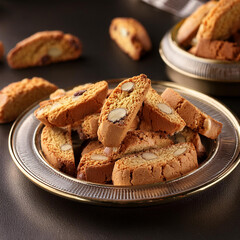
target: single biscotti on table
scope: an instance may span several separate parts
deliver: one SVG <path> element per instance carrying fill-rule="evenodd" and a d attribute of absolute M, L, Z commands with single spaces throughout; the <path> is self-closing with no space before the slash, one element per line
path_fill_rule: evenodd
<path fill-rule="evenodd" d="M 57 89 L 57 86 L 41 78 L 35 77 L 31 79 L 24 79 L 21 81 L 12 83 L 5 87 L 0 91 L 0 123 L 10 122 L 16 119 L 24 110 L 35 102 L 45 97 L 46 97 Z"/>
<path fill-rule="evenodd" d="M 180 143 L 178 144 L 169 146 L 169 147 L 158 149 L 153 149 L 139 153 L 130 155 L 120 159 L 115 163 L 114 168 L 112 173 L 112 177 L 113 185 L 126 186 L 148 184 L 166 181 L 177 178 L 190 172 L 197 168 L 198 164 L 196 151 L 194 145 L 191 143 Z"/>
<path fill-rule="evenodd" d="M 180 131 L 184 128 L 186 124 L 182 118 L 174 110 L 167 102 L 163 100 L 159 94 L 152 88 L 150 88 L 148 92 L 144 101 L 142 112 L 143 121 L 148 125 L 150 126 L 149 128 L 154 131 L 162 131 L 170 135 L 172 135 L 176 132 Z"/>
<path fill-rule="evenodd" d="M 199 30 L 197 34 L 197 40 L 199 41 L 203 39 L 212 40 L 224 40 L 228 39 L 231 35 L 237 32 L 240 27 L 240 0 L 220 0 L 215 6 L 208 14 L 203 20 L 199 28 Z"/>
<path fill-rule="evenodd" d="M 194 144 L 197 154 L 197 155 L 200 159 L 202 157 L 206 154 L 206 150 L 203 144 L 202 143 L 201 139 L 198 133 L 193 131 L 193 130 L 187 127 L 186 127 L 180 132 L 176 133 L 172 136 L 169 138 L 171 139 L 176 143 L 192 142 Z"/>
<path fill-rule="evenodd" d="M 179 29 L 176 37 L 178 44 L 184 47 L 189 45 L 196 34 L 201 23 L 203 19 L 208 13 L 217 3 L 217 1 L 210 1 L 206 3 L 197 8 L 195 12 L 193 13 L 188 17 L 185 20 Z"/>
<path fill-rule="evenodd" d="M 71 136 L 71 131 L 70 127 L 64 130 L 56 127 L 53 127 L 45 126 L 42 131 L 41 136 L 41 147 L 44 155 L 49 164 L 55 168 L 56 169 L 68 174 L 72 176 L 76 176 L 76 170 L 73 150 Z"/>
<path fill-rule="evenodd" d="M 133 60 L 139 60 L 141 56 L 152 48 L 152 46 L 150 38 L 146 30 L 140 22 L 135 19 L 131 18 L 114 18 L 111 23 L 109 30 L 110 36 L 124 52 L 128 54 Z"/>
<path fill-rule="evenodd" d="M 11 68 L 24 68 L 36 66 L 40 66 L 63 61 L 72 60 L 77 58 L 81 55 L 82 51 L 82 46 L 80 40 L 76 37 L 70 34 L 65 34 L 60 31 L 45 31 L 36 33 L 20 42 L 8 53 L 7 57 L 8 63 Z"/>
<path fill-rule="evenodd" d="M 148 149 L 155 148 L 165 147 L 174 143 L 171 140 L 165 137 L 160 136 L 158 133 L 135 130 L 136 131 L 129 132 L 119 148 L 115 148 L 111 149 L 100 146 L 96 141 L 89 147 L 93 147 L 94 150 L 86 153 L 87 154 L 82 155 L 77 171 L 77 178 L 80 179 L 98 183 L 105 183 L 111 181 L 112 170 L 115 162 L 117 159 L 128 154 L 146 150 Z"/>
<path fill-rule="evenodd" d="M 38 119 L 46 125 L 52 126 L 63 127 L 68 125 L 72 125 L 76 122 L 80 121 L 86 116 L 90 114 L 94 113 L 100 109 L 105 101 L 108 89 L 108 84 L 105 80 L 94 84 L 85 90 L 84 91 L 80 90 L 71 95 L 62 96 L 56 99 L 50 100 L 46 102 L 36 110 L 34 113 L 37 119 Z"/>
<path fill-rule="evenodd" d="M 204 113 L 187 100 L 184 98 L 178 93 L 172 89 L 171 88 L 167 88 L 161 95 L 164 100 L 181 116 L 186 123 L 186 125 L 195 131 L 211 139 L 216 139 L 221 132 L 222 127 L 222 123 L 219 122 L 208 115 Z"/>
<path fill-rule="evenodd" d="M 130 78 L 123 81 L 115 88 L 105 102 L 102 108 L 99 120 L 98 139 L 102 142 L 104 146 L 109 147 L 119 147 L 122 141 L 125 137 L 131 126 L 133 121 L 135 119 L 149 88 L 151 83 L 147 76 L 143 74 Z"/>

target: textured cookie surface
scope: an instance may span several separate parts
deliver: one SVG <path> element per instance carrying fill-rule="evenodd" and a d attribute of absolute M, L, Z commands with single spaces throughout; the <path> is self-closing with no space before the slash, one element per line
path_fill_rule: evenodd
<path fill-rule="evenodd" d="M 166 133 L 171 135 L 175 133 L 176 132 L 181 131 L 185 126 L 186 125 L 182 118 L 175 111 L 169 104 L 162 99 L 162 98 L 154 89 L 150 88 L 148 92 L 144 101 L 143 109 L 142 110 L 143 117 L 143 121 L 148 125 L 151 130 L 156 131 L 162 131 Z"/>
<path fill-rule="evenodd" d="M 186 19 L 179 29 L 177 35 L 177 42 L 182 46 L 188 46 L 193 38 L 196 34 L 201 23 L 203 19 L 214 6 L 216 5 L 217 1 L 209 1 L 201 6 L 192 14 Z"/>
<path fill-rule="evenodd" d="M 19 114 L 21 114 L 24 110 L 35 102 L 45 97 L 46 97 L 57 89 L 57 86 L 41 78 L 35 77 L 31 79 L 24 79 L 21 81 L 12 83 L 5 87 L 0 91 L 0 123 L 9 122 L 15 120 Z"/>
<path fill-rule="evenodd" d="M 240 29 L 240 0 L 220 0 L 216 5 L 208 14 L 203 20 L 200 26 L 197 35 L 198 42 L 202 39 L 215 40 L 225 40 L 227 39 L 239 29 Z"/>
<path fill-rule="evenodd" d="M 124 52 L 128 54 L 133 60 L 139 60 L 142 54 L 150 50 L 152 46 L 150 38 L 146 30 L 141 23 L 136 20 L 132 18 L 116 18 L 112 20 L 109 30 L 110 36 Z"/>
<path fill-rule="evenodd" d="M 154 149 L 146 151 L 131 155 L 125 157 L 120 159 L 115 163 L 112 175 L 112 180 L 114 185 L 126 186 L 148 184 L 160 182 L 173 179 L 181 176 L 197 168 L 198 167 L 197 156 L 196 151 L 192 143 L 180 143 L 164 148 L 158 149 Z"/>
<path fill-rule="evenodd" d="M 106 98 L 107 93 L 108 89 L 108 85 L 106 81 L 102 81 L 94 84 L 85 90 L 81 90 L 76 92 L 71 95 L 67 95 L 48 101 L 37 109 L 34 113 L 36 117 L 46 125 L 51 125 L 60 127 L 64 127 L 68 125 L 72 125 L 76 122 L 81 121 L 84 117 L 97 111 L 101 108 Z"/>
<path fill-rule="evenodd" d="M 222 123 L 221 123 L 204 113 L 187 100 L 184 98 L 178 93 L 172 89 L 171 88 L 167 88 L 161 95 L 164 100 L 181 116 L 186 123 L 186 125 L 192 129 L 193 130 L 207 137 L 212 139 L 216 139 L 220 133 L 222 128 Z"/>
<path fill-rule="evenodd" d="M 141 74 L 141 75 L 130 78 L 123 81 L 115 88 L 105 102 L 102 108 L 99 121 L 98 135 L 98 139 L 102 142 L 104 146 L 111 147 L 119 147 L 122 141 L 125 137 L 131 126 L 133 121 L 134 121 L 150 86 L 150 81 L 145 74 Z"/>
<path fill-rule="evenodd" d="M 76 37 L 70 34 L 65 34 L 60 31 L 45 31 L 36 33 L 20 42 L 8 53 L 7 58 L 9 66 L 13 68 L 25 68 L 29 67 L 46 65 L 52 63 L 70 60 L 78 58 L 81 54 L 82 50 L 82 46 L 80 40 Z"/>
<path fill-rule="evenodd" d="M 61 129 L 56 127 L 53 127 L 45 126 L 42 131 L 41 136 L 41 147 L 44 155 L 46 159 L 49 163 L 51 165 L 56 169 L 68 174 L 72 176 L 76 176 L 76 172 L 74 156 L 71 137 L 71 129 L 69 128 L 66 130 Z"/>
<path fill-rule="evenodd" d="M 99 183 L 104 183 L 110 181 L 115 160 L 119 158 L 128 154 L 154 148 L 166 147 L 174 143 L 171 140 L 165 137 L 161 137 L 158 133 L 135 130 L 136 131 L 129 132 L 119 148 L 111 148 L 100 146 L 98 142 L 94 141 L 89 147 L 95 149 L 89 152 L 87 148 L 86 154 L 82 155 L 78 168 L 77 178 L 85 180 Z"/>

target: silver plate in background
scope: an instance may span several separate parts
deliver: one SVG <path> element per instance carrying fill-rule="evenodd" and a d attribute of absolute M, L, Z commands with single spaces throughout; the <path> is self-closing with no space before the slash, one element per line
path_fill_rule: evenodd
<path fill-rule="evenodd" d="M 217 120 L 223 123 L 223 127 L 222 132 L 216 141 L 208 140 L 204 143 L 208 150 L 208 158 L 201 163 L 199 168 L 187 175 L 177 179 L 163 183 L 128 187 L 121 187 L 104 184 L 96 184 L 75 179 L 60 172 L 51 167 L 44 159 L 41 154 L 39 139 L 42 126 L 34 116 L 34 111 L 38 106 L 36 105 L 19 117 L 13 125 L 9 135 L 9 150 L 15 163 L 22 172 L 33 182 L 44 189 L 50 192 L 69 199 L 102 205 L 133 206 L 145 205 L 161 203 L 191 194 L 211 186 L 219 181 L 229 174 L 237 165 L 240 159 L 239 155 L 240 149 L 239 143 L 240 137 L 240 127 L 237 119 L 226 107 L 212 98 L 200 93 L 177 85 L 173 83 L 161 82 L 152 82 L 152 86 L 160 93 L 167 87 L 171 87 L 179 92 L 181 95 L 189 100 L 196 106 Z M 114 87 L 118 81 L 109 81 L 109 87 Z"/>
<path fill-rule="evenodd" d="M 216 96 L 240 96 L 240 62 L 226 61 L 216 60 L 197 57 L 189 53 L 178 45 L 176 41 L 177 32 L 184 20 L 183 20 L 177 24 L 168 32 L 164 36 L 160 43 L 159 52 L 161 56 L 167 67 L 166 72 L 169 78 L 173 81 L 184 86 L 204 93 Z"/>

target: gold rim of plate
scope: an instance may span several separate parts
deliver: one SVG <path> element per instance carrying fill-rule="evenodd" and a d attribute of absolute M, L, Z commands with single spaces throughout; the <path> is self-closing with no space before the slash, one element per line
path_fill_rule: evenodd
<path fill-rule="evenodd" d="M 37 104 L 33 105 L 23 113 L 14 123 L 10 131 L 8 141 L 9 151 L 13 160 L 16 165 L 27 178 L 35 184 L 45 190 L 62 197 L 73 200 L 97 205 L 116 206 L 139 206 L 164 203 L 185 197 L 206 189 L 212 186 L 224 178 L 233 171 L 240 161 L 240 144 L 240 128 L 238 119 L 223 105 L 212 98 L 201 93 L 178 85 L 174 83 L 168 82 L 152 81 L 153 87 L 157 90 L 169 87 L 173 88 L 182 93 L 194 101 L 204 99 L 205 103 L 212 107 L 221 112 L 221 114 L 231 126 L 231 131 L 233 131 L 237 142 L 236 146 L 232 146 L 234 153 L 231 157 L 231 161 L 226 163 L 227 165 L 219 171 L 217 175 L 211 178 L 210 176 L 208 181 L 184 190 L 185 191 L 173 192 L 164 196 L 156 195 L 159 189 L 167 189 L 169 186 L 174 187 L 191 178 L 196 176 L 213 164 L 214 165 L 215 157 L 221 153 L 215 152 L 212 157 L 198 169 L 178 179 L 162 183 L 158 183 L 138 186 L 124 187 L 115 186 L 104 184 L 97 184 L 79 180 L 68 176 L 52 168 L 41 156 L 40 152 L 34 152 L 34 149 L 37 149 L 35 142 L 34 136 L 38 131 L 40 124 L 33 116 L 33 112 L 36 108 Z M 115 79 L 113 80 L 108 80 L 109 84 L 115 84 L 124 79 Z M 22 139 L 21 132 L 26 133 L 24 137 L 29 143 L 22 143 Z M 59 184 L 67 185 L 63 187 L 56 186 L 55 178 L 58 179 Z M 33 145 L 32 149 L 24 147 L 24 144 Z M 43 177 L 40 171 L 39 168 L 44 170 Z M 218 141 L 221 145 L 221 137 Z M 145 193 L 148 197 L 142 197 Z M 69 189 L 71 185 L 74 189 Z M 104 196 L 101 196 L 103 191 Z M 135 198 L 134 196 L 141 196 Z"/>

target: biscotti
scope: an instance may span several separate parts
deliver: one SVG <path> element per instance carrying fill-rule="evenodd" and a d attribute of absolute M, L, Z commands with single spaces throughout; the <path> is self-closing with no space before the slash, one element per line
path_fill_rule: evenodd
<path fill-rule="evenodd" d="M 182 131 L 177 133 L 170 137 L 174 142 L 174 143 L 178 143 L 191 142 L 194 144 L 197 154 L 198 158 L 201 158 L 205 156 L 206 152 L 206 150 L 203 144 L 202 143 L 201 139 L 198 133 L 194 131 L 187 127 L 185 127 Z"/>
<path fill-rule="evenodd" d="M 239 28 L 240 30 L 240 0 L 220 0 L 216 5 L 203 20 L 199 28 L 199 30 L 196 37 L 199 42 L 201 39 L 216 40 L 225 40 L 229 38 L 232 34 L 236 33 Z"/>
<path fill-rule="evenodd" d="M 41 78 L 35 77 L 31 79 L 24 79 L 21 81 L 12 83 L 5 87 L 0 91 L 0 123 L 10 122 L 16 119 L 24 110 L 35 102 L 45 97 L 46 97 L 57 89 L 57 86 Z"/>
<path fill-rule="evenodd" d="M 53 127 L 45 126 L 42 131 L 41 136 L 41 147 L 44 155 L 49 164 L 54 167 L 54 168 L 72 176 L 76 176 L 76 172 L 74 156 L 72 143 L 71 136 L 71 131 L 70 127 L 64 130 L 56 127 Z"/>
<path fill-rule="evenodd" d="M 2 42 L 0 40 L 0 60 L 1 60 L 4 54 L 4 46 Z"/>
<path fill-rule="evenodd" d="M 198 167 L 197 155 L 193 143 L 180 143 L 178 144 L 169 146 L 169 147 L 158 149 L 153 149 L 139 153 L 127 156 L 120 159 L 115 163 L 114 168 L 112 174 L 112 180 L 114 185 L 123 186 L 139 185 L 148 184 L 166 181 L 180 177 L 192 171 Z"/>
<path fill-rule="evenodd" d="M 143 116 L 142 117 L 144 122 L 148 125 L 149 125 L 151 130 L 156 131 L 162 131 L 166 133 L 167 134 L 172 135 L 176 132 L 180 131 L 184 128 L 186 124 L 183 119 L 179 116 L 169 104 L 163 100 L 159 94 L 152 88 L 150 88 L 148 92 L 144 101 L 142 112 Z"/>
<path fill-rule="evenodd" d="M 146 75 L 142 74 L 141 75 L 130 78 L 123 81 L 115 88 L 105 102 L 102 108 L 99 120 L 98 139 L 102 142 L 104 146 L 109 147 L 119 147 L 122 141 L 125 137 L 131 126 L 140 108 L 150 86 L 150 79 L 148 79 Z"/>
<path fill-rule="evenodd" d="M 184 47 L 188 46 L 191 42 L 193 38 L 194 38 L 203 19 L 208 13 L 217 3 L 217 1 L 210 1 L 202 5 L 193 13 L 187 18 L 185 20 L 179 29 L 176 37 L 178 44 Z"/>
<path fill-rule="evenodd" d="M 119 148 L 115 148 L 101 147 L 94 145 L 95 150 L 82 155 L 77 171 L 77 178 L 80 179 L 98 183 L 105 183 L 111 180 L 111 176 L 113 167 L 116 160 L 117 159 L 125 155 L 153 148 L 159 148 L 168 146 L 174 143 L 171 140 L 165 137 L 160 136 L 158 133 L 135 130 L 136 131 L 129 132 Z"/>
<path fill-rule="evenodd" d="M 7 58 L 9 66 L 16 69 L 20 68 L 24 68 L 36 66 L 41 66 L 53 63 L 76 59 L 81 55 L 82 51 L 82 45 L 80 41 L 77 37 L 70 34 L 65 34 L 60 31 L 45 31 L 36 33 L 20 42 L 8 53 Z"/>
<path fill-rule="evenodd" d="M 76 122 L 80 121 L 86 116 L 90 114 L 94 113 L 100 109 L 105 101 L 108 89 L 108 83 L 105 81 L 100 81 L 83 91 L 78 91 L 71 95 L 66 95 L 49 101 L 38 108 L 34 113 L 37 118 L 46 125 L 53 126 L 64 127 L 68 125 L 72 125 Z"/>
<path fill-rule="evenodd" d="M 109 30 L 110 36 L 124 52 L 128 54 L 133 60 L 139 60 L 143 54 L 151 49 L 152 47 L 151 41 L 149 36 L 146 30 L 140 22 L 135 19 L 131 18 L 114 18 L 111 23 Z"/>
<path fill-rule="evenodd" d="M 222 128 L 222 123 L 221 123 L 204 113 L 187 100 L 184 98 L 178 93 L 172 89 L 171 88 L 167 88 L 161 95 L 164 100 L 179 114 L 186 123 L 186 125 L 195 131 L 211 139 L 216 139 L 220 133 Z"/>

